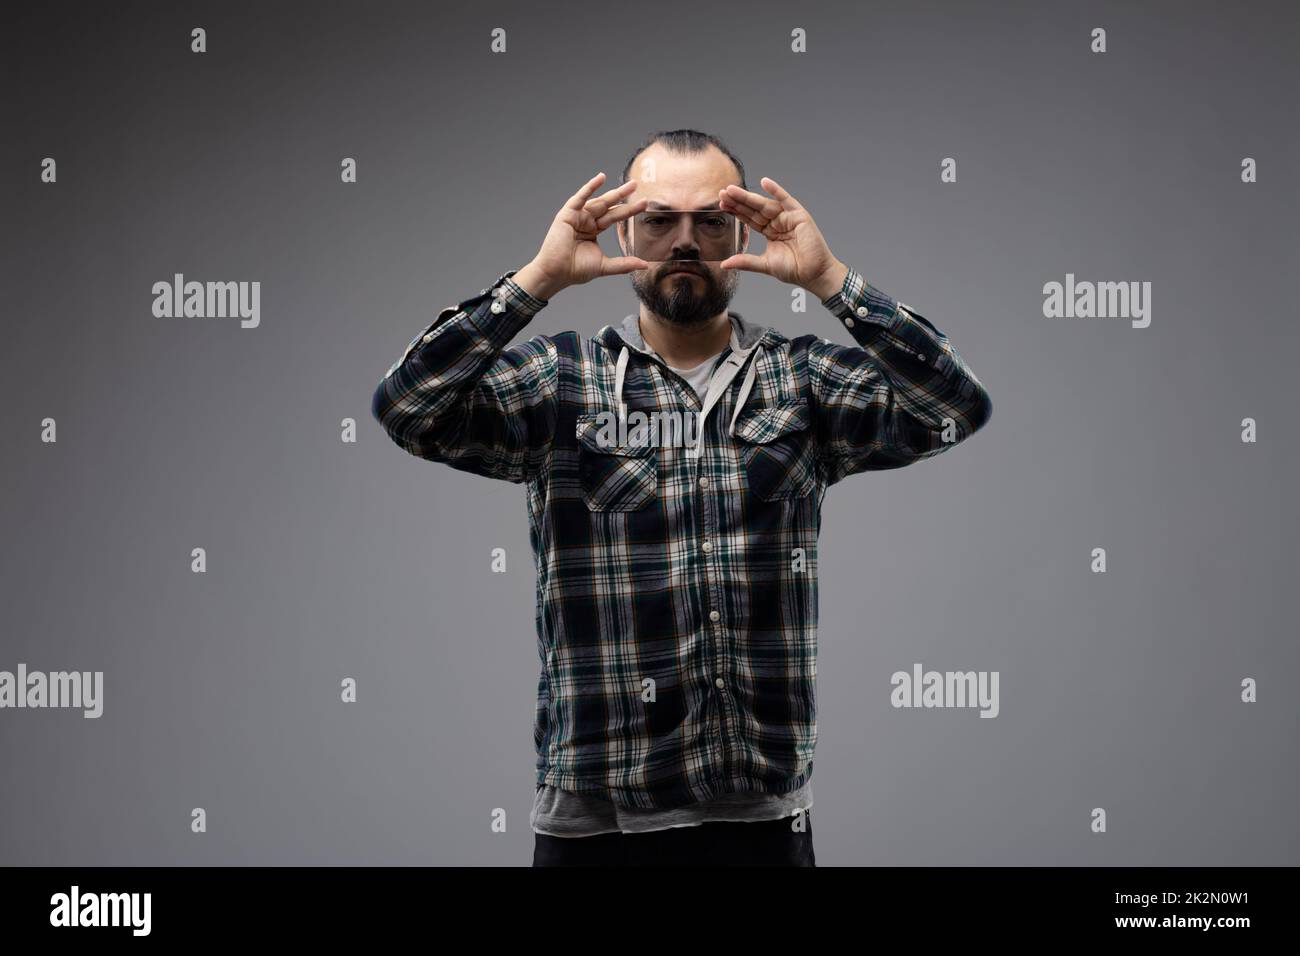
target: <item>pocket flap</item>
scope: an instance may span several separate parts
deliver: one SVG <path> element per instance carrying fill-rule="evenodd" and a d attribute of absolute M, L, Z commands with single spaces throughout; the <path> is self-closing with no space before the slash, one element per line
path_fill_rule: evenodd
<path fill-rule="evenodd" d="M 620 428 L 616 413 L 612 412 L 579 414 L 576 424 L 576 437 L 582 447 L 597 453 L 630 457 L 642 457 L 652 454 L 655 446 L 649 442 L 652 436 L 648 425 L 634 428 L 624 425 L 626 442 L 620 442 Z"/>
<path fill-rule="evenodd" d="M 785 435 L 807 429 L 812 425 L 811 415 L 806 398 L 789 400 L 750 411 L 742 412 L 736 423 L 735 434 L 746 441 L 761 444 L 769 443 Z"/>

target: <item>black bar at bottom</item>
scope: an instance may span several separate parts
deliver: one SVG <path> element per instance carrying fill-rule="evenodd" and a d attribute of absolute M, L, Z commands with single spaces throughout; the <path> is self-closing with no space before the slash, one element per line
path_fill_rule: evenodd
<path fill-rule="evenodd" d="M 1293 920 L 1290 893 L 1296 876 L 1294 867 L 1114 868 L 823 868 L 793 871 L 720 868 L 705 872 L 657 869 L 606 871 L 463 868 L 175 867 L 93 868 L 0 868 L 0 929 L 6 941 L 35 936 L 55 942 L 61 935 L 78 944 L 155 939 L 197 943 L 258 941 L 281 938 L 322 943 L 399 941 L 415 930 L 450 932 L 474 924 L 481 942 L 512 927 L 553 939 L 560 926 L 587 930 L 597 923 L 623 920 L 629 933 L 660 933 L 676 911 L 737 924 L 851 923 L 866 933 L 893 928 L 928 940 L 950 936 L 984 940 L 1097 936 L 1176 942 L 1196 937 L 1228 942 L 1257 931 L 1284 931 Z M 485 924 L 470 915 L 486 907 L 498 921 Z"/>

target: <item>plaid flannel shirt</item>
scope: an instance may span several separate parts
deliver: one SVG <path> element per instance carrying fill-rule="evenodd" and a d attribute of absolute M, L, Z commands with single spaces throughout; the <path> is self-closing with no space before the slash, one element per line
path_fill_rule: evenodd
<path fill-rule="evenodd" d="M 942 332 L 850 269 L 841 289 L 822 302 L 858 343 L 847 347 L 810 334 L 791 339 L 733 313 L 733 341 L 724 356 L 743 362 L 705 419 L 699 449 L 601 441 L 598 426 L 611 413 L 699 413 L 700 396 L 642 342 L 635 314 L 587 339 L 572 331 L 507 345 L 547 303 L 528 294 L 506 273 L 491 288 L 442 311 L 386 373 L 373 394 L 372 413 L 395 443 L 412 455 L 480 475 L 524 484 L 537 576 L 536 626 L 540 664 L 534 732 L 537 784 L 602 795 L 627 808 L 668 808 L 738 792 L 788 793 L 810 779 L 817 733 L 815 688 L 820 509 L 827 487 L 857 472 L 897 468 L 940 454 L 977 431 L 991 416 L 990 396 Z"/>

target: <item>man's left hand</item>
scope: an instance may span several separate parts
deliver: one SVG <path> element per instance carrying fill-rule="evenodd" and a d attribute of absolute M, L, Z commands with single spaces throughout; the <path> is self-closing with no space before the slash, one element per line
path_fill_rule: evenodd
<path fill-rule="evenodd" d="M 808 211 L 773 179 L 765 177 L 759 181 L 770 196 L 764 196 L 732 184 L 719 192 L 719 204 L 722 211 L 733 213 L 744 223 L 767 238 L 767 246 L 762 256 L 744 253 L 731 256 L 719 265 L 725 269 L 739 269 L 767 274 L 779 280 L 802 287 L 823 300 L 841 288 L 848 270 L 831 252 L 824 238 Z"/>

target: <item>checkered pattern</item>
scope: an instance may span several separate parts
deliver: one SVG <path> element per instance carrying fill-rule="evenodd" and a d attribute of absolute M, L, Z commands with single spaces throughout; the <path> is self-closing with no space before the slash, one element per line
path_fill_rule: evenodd
<path fill-rule="evenodd" d="M 413 455 L 481 475 L 524 484 L 538 574 L 536 624 L 541 665 L 535 723 L 538 784 L 599 794 L 634 809 L 670 808 L 733 792 L 789 793 L 810 778 L 817 732 L 815 690 L 820 506 L 827 487 L 857 472 L 897 468 L 942 453 L 983 426 L 992 411 L 988 393 L 939 329 L 850 270 L 841 290 L 822 302 L 858 343 L 847 347 L 810 334 L 792 339 L 734 316 L 756 368 L 732 433 L 733 407 L 742 393 L 738 373 L 707 418 L 698 458 L 678 447 L 614 446 L 596 440 L 596 418 L 626 402 L 628 411 L 696 413 L 702 405 L 695 391 L 657 357 L 632 347 L 621 394 L 616 394 L 616 360 L 630 343 L 610 325 L 590 339 L 568 331 L 507 346 L 546 303 L 527 294 L 507 273 L 482 293 L 444 310 L 388 371 L 374 392 L 372 413 L 395 443 Z"/>

